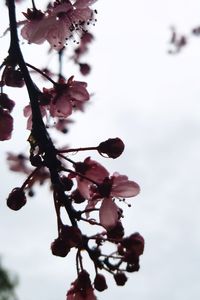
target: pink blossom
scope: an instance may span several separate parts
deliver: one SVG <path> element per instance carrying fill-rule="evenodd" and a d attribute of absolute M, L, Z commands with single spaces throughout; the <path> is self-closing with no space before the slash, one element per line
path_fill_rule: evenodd
<path fill-rule="evenodd" d="M 93 199 L 113 197 L 127 198 L 136 196 L 140 191 L 140 187 L 136 182 L 128 180 L 128 177 L 125 175 L 121 175 L 116 172 L 109 178 L 109 173 L 102 165 L 95 161 L 90 159 L 90 157 L 85 159 L 84 163 L 78 163 L 75 170 L 81 173 L 90 180 L 85 179 L 80 177 L 82 176 L 77 176 L 78 188 L 81 194 L 88 199 Z M 94 186 L 93 181 L 97 184 L 97 188 L 94 188 Z"/>
<path fill-rule="evenodd" d="M 124 198 L 133 197 L 137 195 L 139 193 L 140 189 L 138 184 L 133 181 L 129 181 L 127 176 L 123 175 L 118 174 L 120 173 L 115 172 L 110 178 L 105 178 L 103 183 L 99 186 L 99 196 L 104 196 L 100 209 L 99 213 L 99 217 L 101 225 L 108 229 L 115 227 L 120 217 L 120 211 L 116 204 L 113 202 L 112 197 L 117 197 Z M 98 193 L 93 197 L 97 198 L 98 197 Z M 91 199 L 89 202 L 93 201 Z"/>
<path fill-rule="evenodd" d="M 0 106 L 0 141 L 9 140 L 11 138 L 11 134 L 13 129 L 13 119 L 9 112 L 8 111 L 3 109 Z"/>
<path fill-rule="evenodd" d="M 72 111 L 73 107 L 71 102 L 70 101 L 70 97 L 69 99 L 65 93 L 64 93 L 57 98 L 55 96 L 55 101 L 52 101 L 50 105 L 50 114 L 52 117 L 65 118 L 72 114 Z"/>
<path fill-rule="evenodd" d="M 69 1 L 60 0 L 55 2 L 44 14 L 39 14 L 40 17 L 38 19 L 38 14 L 33 11 L 28 11 L 25 15 L 27 19 L 24 26 L 21 31 L 21 36 L 25 39 L 30 43 L 40 44 L 47 40 L 53 49 L 59 50 L 63 48 L 66 44 L 66 40 L 73 36 L 73 31 L 77 33 L 85 29 L 86 24 L 90 23 L 92 19 L 93 15 L 93 11 L 88 7 L 94 3 L 92 0 L 88 1 L 77 1 L 73 4 Z M 34 12 L 36 17 L 34 19 Z"/>
<path fill-rule="evenodd" d="M 77 163 L 75 167 L 76 171 L 83 175 L 83 177 L 77 175 L 77 185 L 78 189 L 82 196 L 88 200 L 88 203 L 85 210 L 96 208 L 95 207 L 100 200 L 101 202 L 99 213 L 99 219 L 102 226 L 108 230 L 116 226 L 117 223 L 121 216 L 120 210 L 113 200 L 112 198 L 117 197 L 124 198 L 133 197 L 137 195 L 140 190 L 139 186 L 136 182 L 128 180 L 128 177 L 120 174 L 116 172 L 111 176 L 109 178 L 109 173 L 102 165 L 88 157 L 83 163 Z M 87 212 L 87 218 L 89 215 Z"/>
<path fill-rule="evenodd" d="M 73 76 L 68 79 L 67 83 L 63 84 L 59 84 L 52 89 L 45 89 L 45 93 L 48 93 L 52 95 L 52 100 L 50 104 L 50 115 L 53 117 L 66 118 L 70 115 L 72 114 L 73 108 L 81 109 L 85 102 L 85 101 L 89 100 L 89 94 L 86 88 L 88 83 L 73 80 Z"/>

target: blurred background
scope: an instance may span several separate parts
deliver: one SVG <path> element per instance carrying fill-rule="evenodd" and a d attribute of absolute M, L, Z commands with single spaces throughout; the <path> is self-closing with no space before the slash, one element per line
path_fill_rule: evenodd
<path fill-rule="evenodd" d="M 193 27 L 200 25 L 200 0 L 131 1 L 100 0 L 94 6 L 98 11 L 98 20 L 94 30 L 95 40 L 88 54 L 88 60 L 92 65 L 92 74 L 85 79 L 88 83 L 88 88 L 94 95 L 86 113 L 76 115 L 76 124 L 72 126 L 68 135 L 60 135 L 60 143 L 74 147 L 95 145 L 110 137 L 121 137 L 126 146 L 123 156 L 114 161 L 99 159 L 110 171 L 118 171 L 141 185 L 141 194 L 130 201 L 132 208 L 123 207 L 125 218 L 124 223 L 127 229 L 127 234 L 137 231 L 144 236 L 146 242 L 144 254 L 141 258 L 141 268 L 138 273 L 130 274 L 128 283 L 122 288 L 117 287 L 111 277 L 108 283 L 110 289 L 97 296 L 102 300 L 110 299 L 169 300 L 197 300 L 200 296 L 199 274 L 200 264 L 200 238 L 199 234 L 200 218 L 200 82 L 200 38 L 191 38 L 187 47 L 177 55 L 169 55 L 170 25 L 176 26 L 180 32 L 188 34 Z M 26 124 L 22 111 L 28 100 L 26 91 L 8 88 L 4 90 L 17 104 L 14 112 L 15 118 L 15 129 L 12 141 L 1 142 L 0 149 L 1 176 L 0 185 L 0 253 L 4 266 L 19 277 L 19 284 L 16 291 L 20 300 L 49 299 L 47 300 L 65 299 L 66 291 L 75 277 L 75 267 L 71 256 L 64 259 L 52 256 L 50 250 L 50 244 L 56 236 L 56 225 L 52 199 L 47 186 L 37 189 L 37 195 L 31 199 L 26 207 L 16 213 L 7 208 L 5 200 L 11 189 L 22 184 L 24 176 L 9 172 L 5 159 L 5 152 L 10 151 L 17 152 L 28 151 Z M 54 56 L 50 63 L 37 45 L 29 46 L 24 43 L 23 50 L 28 62 L 43 67 L 45 61 L 53 66 Z M 4 59 L 8 52 L 9 34 L 0 39 L 1 46 L 0 58 Z M 1 34 L 8 26 L 6 7 L 1 3 Z M 24 1 L 18 8 L 18 19 L 23 20 L 22 12 L 32 1 Z M 82 79 L 77 70 L 71 71 L 66 60 L 66 69 L 69 76 L 74 74 L 76 79 Z M 40 7 L 40 0 L 35 2 Z M 41 82 L 41 88 L 46 83 Z"/>

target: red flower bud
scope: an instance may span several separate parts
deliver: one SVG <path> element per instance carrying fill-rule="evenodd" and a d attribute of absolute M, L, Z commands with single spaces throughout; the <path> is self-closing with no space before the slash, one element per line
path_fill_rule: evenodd
<path fill-rule="evenodd" d="M 80 71 L 82 75 L 88 75 L 89 74 L 91 70 L 90 66 L 86 63 L 79 63 L 79 65 Z"/>
<path fill-rule="evenodd" d="M 122 140 L 118 138 L 112 138 L 114 139 L 109 139 L 99 144 L 98 148 L 97 149 L 100 154 L 105 154 L 109 157 L 114 159 L 120 156 L 124 150 L 124 144 Z"/>
<path fill-rule="evenodd" d="M 7 109 L 10 113 L 15 105 L 15 102 L 13 100 L 9 99 L 7 94 L 3 93 L 1 93 L 0 96 L 0 105 L 3 109 Z"/>
<path fill-rule="evenodd" d="M 31 154 L 30 157 L 30 161 L 32 165 L 33 166 L 38 167 L 42 166 L 43 163 L 41 158 L 38 154 L 36 155 Z"/>
<path fill-rule="evenodd" d="M 139 271 L 140 267 L 139 262 L 134 264 L 129 264 L 128 262 L 126 269 L 127 272 L 131 272 L 130 273 Z"/>
<path fill-rule="evenodd" d="M 138 233 L 134 233 L 128 237 L 123 239 L 122 244 L 126 249 L 133 253 L 137 256 L 139 256 L 143 254 L 144 248 L 144 238 Z"/>
<path fill-rule="evenodd" d="M 72 192 L 71 197 L 74 201 L 74 202 L 79 204 L 85 201 L 85 199 L 80 193 L 78 189 L 76 189 L 76 190 Z"/>
<path fill-rule="evenodd" d="M 0 141 L 9 140 L 11 137 L 12 132 L 13 128 L 13 119 L 9 112 L 5 110 L 3 110 L 0 106 Z"/>
<path fill-rule="evenodd" d="M 119 239 L 121 239 L 124 235 L 124 229 L 122 224 L 121 221 L 118 221 L 115 227 L 111 228 L 112 229 L 107 230 L 107 234 L 108 238 Z"/>
<path fill-rule="evenodd" d="M 16 70 L 11 66 L 7 66 L 4 72 L 3 78 L 5 83 L 5 85 L 13 87 L 19 87 L 19 88 L 23 87 L 24 83 L 24 82 L 21 71 L 20 70 Z"/>
<path fill-rule="evenodd" d="M 119 272 L 115 274 L 114 277 L 116 284 L 120 286 L 124 286 L 126 282 L 128 279 L 124 273 L 123 272 Z"/>
<path fill-rule="evenodd" d="M 83 291 L 85 291 L 92 286 L 91 285 L 90 277 L 87 271 L 83 270 L 79 273 L 77 283 L 78 290 L 79 289 Z"/>
<path fill-rule="evenodd" d="M 68 252 L 69 254 L 70 249 L 67 245 L 66 242 L 61 239 L 57 238 L 58 239 L 55 239 L 53 243 L 51 245 L 51 250 L 53 255 L 63 257 L 67 256 Z"/>
<path fill-rule="evenodd" d="M 14 188 L 10 194 L 9 195 L 7 199 L 7 206 L 11 209 L 16 211 L 22 208 L 26 203 L 26 197 L 24 191 L 20 188 Z"/>
<path fill-rule="evenodd" d="M 61 239 L 67 244 L 69 248 L 76 247 L 78 247 L 82 242 L 82 235 L 81 231 L 77 228 L 72 226 L 64 225 L 63 225 L 60 233 Z"/>
<path fill-rule="evenodd" d="M 69 178 L 65 176 L 63 176 L 60 178 L 63 185 L 63 187 L 66 191 L 70 191 L 72 189 L 73 185 L 73 181 Z"/>
<path fill-rule="evenodd" d="M 107 284 L 105 278 L 102 274 L 97 274 L 94 281 L 94 286 L 96 290 L 100 291 L 100 292 L 105 290 L 106 288 L 107 290 Z"/>

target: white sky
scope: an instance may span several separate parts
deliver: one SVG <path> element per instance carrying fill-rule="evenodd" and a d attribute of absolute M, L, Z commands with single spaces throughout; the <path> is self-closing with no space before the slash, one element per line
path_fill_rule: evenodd
<path fill-rule="evenodd" d="M 111 278 L 108 290 L 98 296 L 100 300 L 110 299 L 169 300 L 197 300 L 200 296 L 199 274 L 200 264 L 199 210 L 200 206 L 200 86 L 199 82 L 200 56 L 200 38 L 192 39 L 188 47 L 179 56 L 169 56 L 167 52 L 170 33 L 169 26 L 175 24 L 182 31 L 187 33 L 193 27 L 200 24 L 200 0 L 131 1 L 99 0 L 96 6 L 99 12 L 97 25 L 95 29 L 96 39 L 89 54 L 93 65 L 93 73 L 88 79 L 90 91 L 95 91 L 94 103 L 89 108 L 87 113 L 77 117 L 77 124 L 73 127 L 65 143 L 74 146 L 96 144 L 106 138 L 119 136 L 125 141 L 126 150 L 122 158 L 114 161 L 102 160 L 111 170 L 126 174 L 141 185 L 141 195 L 135 198 L 131 209 L 126 209 L 128 218 L 125 222 L 128 234 L 137 230 L 145 237 L 146 243 L 145 253 L 141 259 L 141 269 L 139 273 L 130 275 L 129 283 L 123 288 L 117 288 Z M 18 293 L 20 300 L 49 299 L 47 300 L 65 299 L 64 295 L 74 277 L 74 267 L 68 258 L 60 259 L 51 255 L 48 247 L 56 234 L 55 219 L 51 197 L 42 188 L 25 208 L 17 213 L 8 210 L 5 204 L 6 197 L 10 190 L 22 182 L 23 178 L 8 172 L 4 162 L 4 150 L 24 150 L 29 148 L 25 142 L 29 134 L 24 132 L 25 120 L 20 116 L 16 122 L 16 130 L 12 142 L 1 143 L 1 158 L 0 233 L 1 241 L 0 248 L 5 266 L 19 274 L 20 283 Z M 27 98 L 20 90 L 6 90 L 19 104 L 15 111 L 16 116 L 22 108 Z M 26 59 L 39 65 L 38 57 L 42 56 L 39 45 L 32 52 L 29 47 L 25 47 Z M 5 57 L 8 38 L 1 39 L 1 58 Z M 2 10 L 1 32 L 8 26 L 4 18 L 6 11 Z"/>

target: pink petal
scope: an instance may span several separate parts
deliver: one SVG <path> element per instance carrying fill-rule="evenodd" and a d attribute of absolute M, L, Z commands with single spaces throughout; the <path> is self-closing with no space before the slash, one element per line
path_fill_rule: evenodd
<path fill-rule="evenodd" d="M 24 107 L 23 112 L 23 113 L 25 117 L 29 117 L 32 113 L 31 107 L 32 106 L 28 105 Z"/>
<path fill-rule="evenodd" d="M 32 128 L 32 115 L 30 115 L 27 120 L 27 124 L 26 128 L 27 130 L 31 130 Z"/>
<path fill-rule="evenodd" d="M 51 12 L 51 15 L 57 16 L 58 14 L 63 12 L 66 13 L 71 9 L 73 9 L 73 7 L 71 3 L 70 2 L 66 2 L 55 6 Z"/>
<path fill-rule="evenodd" d="M 71 33 L 68 26 L 67 26 L 65 21 L 63 20 L 59 20 L 55 22 L 55 24 L 49 30 L 47 36 L 47 40 L 53 48 L 57 50 L 61 50 L 65 45 L 67 37 L 68 39 Z"/>
<path fill-rule="evenodd" d="M 85 101 L 89 100 L 89 94 L 85 87 L 81 84 L 75 83 L 77 84 L 74 84 L 70 87 L 69 92 L 70 97 L 74 98 L 72 99 L 74 100 L 81 101 Z"/>
<path fill-rule="evenodd" d="M 82 196 L 86 199 L 90 199 L 90 188 L 91 182 L 87 180 L 82 179 L 79 177 L 77 177 L 77 185 L 78 189 Z"/>
<path fill-rule="evenodd" d="M 72 105 L 70 101 L 69 102 L 63 94 L 63 96 L 58 99 L 57 99 L 56 103 L 51 103 L 50 106 L 50 113 L 52 117 L 60 117 L 65 118 L 72 114 Z"/>
<path fill-rule="evenodd" d="M 86 204 L 85 210 L 87 210 L 94 209 L 96 205 L 100 200 L 100 199 L 95 200 L 91 199 L 93 200 L 89 200 L 87 206 Z M 87 218 L 89 218 L 90 214 L 90 212 L 87 212 L 85 213 Z"/>
<path fill-rule="evenodd" d="M 124 198 L 133 197 L 140 193 L 140 188 L 138 184 L 136 182 L 132 181 L 128 181 L 121 183 L 121 184 L 114 187 L 112 189 L 111 195 L 117 197 L 122 197 Z"/>
<path fill-rule="evenodd" d="M 102 204 L 100 208 L 99 214 L 100 224 L 107 229 L 109 229 L 115 227 L 117 223 L 118 219 L 118 208 L 116 204 L 112 201 L 112 198 L 105 198 L 102 203 Z"/>
<path fill-rule="evenodd" d="M 90 20 L 92 16 L 93 12 L 90 8 L 84 8 L 82 9 L 77 9 L 69 12 L 69 17 L 70 19 L 73 23 L 86 22 Z"/>
<path fill-rule="evenodd" d="M 97 1 L 98 0 L 78 0 L 74 3 L 74 7 L 79 8 L 79 9 L 87 7 L 91 5 Z"/>
<path fill-rule="evenodd" d="M 119 173 L 114 173 L 112 177 L 113 181 L 113 184 L 111 194 L 114 197 L 122 197 L 126 198 L 135 196 L 140 192 L 140 188 L 138 184 L 137 183 L 133 181 L 129 181 L 127 176 L 118 174 Z"/>
<path fill-rule="evenodd" d="M 104 167 L 99 163 L 94 160 L 91 160 L 90 157 L 89 157 L 84 160 L 84 162 L 87 166 L 88 164 L 89 169 L 85 174 L 87 177 L 93 180 L 98 183 L 102 183 L 105 178 L 109 176 L 109 172 L 107 171 L 105 167 Z"/>
<path fill-rule="evenodd" d="M 42 21 L 44 20 L 38 21 L 28 21 L 27 22 L 21 30 L 21 34 L 24 39 L 28 40 L 29 44 L 30 43 L 42 44 L 45 41 L 48 30 L 46 26 L 45 27 L 45 22 Z"/>

